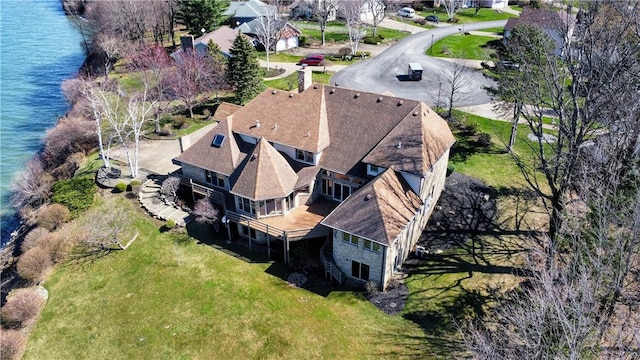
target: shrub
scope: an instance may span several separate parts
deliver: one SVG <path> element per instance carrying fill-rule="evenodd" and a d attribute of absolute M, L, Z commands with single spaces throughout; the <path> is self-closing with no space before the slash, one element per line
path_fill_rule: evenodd
<path fill-rule="evenodd" d="M 306 46 L 308 43 L 308 38 L 305 36 L 299 36 L 299 46 Z"/>
<path fill-rule="evenodd" d="M 348 47 L 343 47 L 338 50 L 338 55 L 342 58 L 343 58 L 352 54 L 352 50 Z"/>
<path fill-rule="evenodd" d="M 477 138 L 477 141 L 478 145 L 485 147 L 490 146 L 492 143 L 490 134 L 486 133 L 480 133 Z"/>
<path fill-rule="evenodd" d="M 450 19 L 448 19 L 448 22 L 453 23 L 457 23 L 461 20 L 458 19 L 460 18 L 454 17 Z"/>
<path fill-rule="evenodd" d="M 416 19 L 418 20 L 414 20 L 414 22 L 420 25 L 426 25 L 427 23 L 428 22 L 424 19 Z"/>
<path fill-rule="evenodd" d="M 0 349 L 2 349 L 0 352 L 0 360 L 13 360 L 20 359 L 22 353 L 26 344 L 26 340 L 24 336 L 20 331 L 14 330 L 8 330 L 2 329 L 0 332 Z"/>
<path fill-rule="evenodd" d="M 127 191 L 134 191 L 132 190 L 136 187 L 140 187 L 142 184 L 142 182 L 138 180 L 132 180 L 129 184 L 127 188 Z"/>
<path fill-rule="evenodd" d="M 17 263 L 17 273 L 22 278 L 33 283 L 37 283 L 44 279 L 48 270 L 52 267 L 52 262 L 49 255 L 46 250 L 41 247 L 35 247 L 21 255 Z"/>
<path fill-rule="evenodd" d="M 120 193 L 126 191 L 128 185 L 124 182 L 120 182 L 116 184 L 113 190 L 115 192 Z"/>
<path fill-rule="evenodd" d="M 70 210 L 72 217 L 76 217 L 81 213 L 89 208 L 93 204 L 97 188 L 92 178 L 86 177 L 74 178 L 66 180 L 57 181 L 53 186 L 52 202 L 62 204 Z"/>
<path fill-rule="evenodd" d="M 175 228 L 176 224 L 176 222 L 172 219 L 167 219 L 165 225 L 164 225 L 167 230 L 171 230 L 171 229 Z"/>
<path fill-rule="evenodd" d="M 3 322 L 7 322 L 14 326 L 24 326 L 31 320 L 35 319 L 45 304 L 45 299 L 41 296 L 33 289 L 18 289 L 11 292 L 8 297 L 5 305 L 3 306 L 1 311 Z"/>
<path fill-rule="evenodd" d="M 71 218 L 71 214 L 68 208 L 61 204 L 51 204 L 43 207 L 38 211 L 36 222 L 39 226 L 44 228 L 50 231 L 54 230 L 64 223 L 68 222 Z"/>
<path fill-rule="evenodd" d="M 21 245 L 22 252 L 26 252 L 31 249 L 39 245 L 44 238 L 50 234 L 48 230 L 42 227 L 36 227 L 26 234 Z"/>
<path fill-rule="evenodd" d="M 54 264 L 59 262 L 63 260 L 67 256 L 70 251 L 71 247 L 71 241 L 67 241 L 67 240 L 62 234 L 56 233 L 51 233 L 41 241 L 40 247 L 48 254 L 50 259 Z"/>
<path fill-rule="evenodd" d="M 363 42 L 366 44 L 371 44 L 375 45 L 381 42 L 382 42 L 383 38 L 381 35 L 375 35 L 377 36 L 370 35 L 363 38 Z"/>
<path fill-rule="evenodd" d="M 447 169 L 446 176 L 448 176 L 452 174 L 455 170 L 455 169 L 454 165 L 450 164 L 448 164 Z"/>

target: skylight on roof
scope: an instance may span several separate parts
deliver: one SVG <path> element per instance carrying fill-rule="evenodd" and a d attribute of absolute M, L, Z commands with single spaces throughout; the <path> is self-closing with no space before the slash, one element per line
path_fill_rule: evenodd
<path fill-rule="evenodd" d="M 211 145 L 212 146 L 218 148 L 222 145 L 225 139 L 225 135 L 220 134 L 216 134 L 213 139 Z"/>

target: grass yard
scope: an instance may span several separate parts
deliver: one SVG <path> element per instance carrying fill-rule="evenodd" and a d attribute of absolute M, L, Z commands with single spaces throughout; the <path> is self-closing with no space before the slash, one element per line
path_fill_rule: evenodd
<path fill-rule="evenodd" d="M 30 337 L 24 359 L 103 359 L 126 358 L 183 359 L 222 359 L 341 358 L 345 359 L 390 357 L 397 358 L 422 356 L 427 348 L 422 342 L 425 335 L 418 325 L 400 316 L 389 316 L 379 311 L 357 293 L 335 290 L 325 297 L 306 290 L 289 287 L 280 277 L 285 275 L 285 268 L 280 263 L 243 261 L 182 234 L 159 232 L 159 225 L 138 212 L 133 204 L 120 198 L 112 205 L 130 213 L 140 234 L 136 241 L 125 251 L 116 251 L 103 257 L 71 260 L 58 267 L 44 285 L 50 291 L 48 303 Z"/>
<path fill-rule="evenodd" d="M 488 134 L 492 143 L 484 148 L 463 133 L 452 128 L 457 140 L 450 157 L 450 163 L 460 172 L 481 180 L 491 187 L 525 187 L 526 184 L 519 169 L 510 154 L 506 153 L 506 146 L 508 142 L 511 130 L 511 122 L 499 121 L 460 112 L 454 110 L 454 116 L 467 124 L 471 124 L 475 131 Z M 527 125 L 519 125 L 514 149 L 516 153 L 526 157 L 532 151 L 528 144 L 527 135 L 531 132 Z M 554 133 L 550 129 L 547 133 Z"/>
<path fill-rule="evenodd" d="M 296 89 L 298 85 L 297 81 L 297 74 L 295 72 L 286 77 L 273 80 L 264 81 L 265 85 L 269 87 L 278 89 L 286 91 L 290 91 Z M 329 84 L 330 79 L 332 75 L 331 73 L 324 73 L 320 71 L 312 71 L 312 83 L 318 83 Z"/>
<path fill-rule="evenodd" d="M 513 17 L 517 17 L 517 15 L 500 11 L 496 9 L 484 8 L 480 9 L 477 14 L 475 14 L 476 10 L 475 8 L 460 9 L 455 16 L 459 20 L 454 26 L 458 24 L 481 22 L 499 20 L 505 20 Z M 418 12 L 418 15 L 423 17 L 434 14 L 438 16 L 441 22 L 445 22 L 448 20 L 448 16 L 444 7 L 437 9 L 431 9 L 426 11 Z"/>
<path fill-rule="evenodd" d="M 433 49 L 429 48 L 426 50 L 426 54 L 437 57 L 458 58 L 478 60 L 489 60 L 494 50 L 489 48 L 488 44 L 497 38 L 488 36 L 469 35 L 458 34 L 449 36 L 437 42 L 433 45 Z"/>
<path fill-rule="evenodd" d="M 328 42 L 334 42 L 341 43 L 349 41 L 348 31 L 344 23 L 337 21 L 335 22 L 331 22 L 327 25 L 325 33 L 325 40 Z M 302 35 L 318 41 L 322 41 L 322 34 L 319 26 L 316 22 L 308 21 L 293 21 L 293 23 L 298 29 L 302 31 Z M 382 27 L 377 27 L 377 34 L 384 37 L 384 42 L 399 40 L 410 35 L 410 33 Z M 371 35 L 374 32 L 370 26 L 367 30 L 367 34 Z"/>

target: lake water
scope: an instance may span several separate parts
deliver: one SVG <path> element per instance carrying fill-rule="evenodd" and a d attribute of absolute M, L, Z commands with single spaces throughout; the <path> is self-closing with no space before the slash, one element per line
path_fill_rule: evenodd
<path fill-rule="evenodd" d="M 54 125 L 59 117 L 67 111 L 68 107 L 61 93 L 60 86 L 63 80 L 75 76 L 84 59 L 84 55 L 80 46 L 81 36 L 64 14 L 60 0 L 0 0 L 0 7 L 0 150 L 0 206 L 2 225 L 2 245 L 6 242 L 11 231 L 15 230 L 17 224 L 9 200 L 12 179 L 38 151 L 41 146 L 41 140 L 46 130 Z"/>

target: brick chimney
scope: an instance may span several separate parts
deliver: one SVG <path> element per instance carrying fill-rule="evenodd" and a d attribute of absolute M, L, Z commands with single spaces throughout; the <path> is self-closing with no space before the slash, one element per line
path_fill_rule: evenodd
<path fill-rule="evenodd" d="M 301 69 L 297 70 L 298 74 L 298 89 L 299 93 L 303 93 L 302 92 L 310 87 L 312 83 L 312 74 L 311 69 L 306 66 L 306 64 L 303 64 Z"/>

